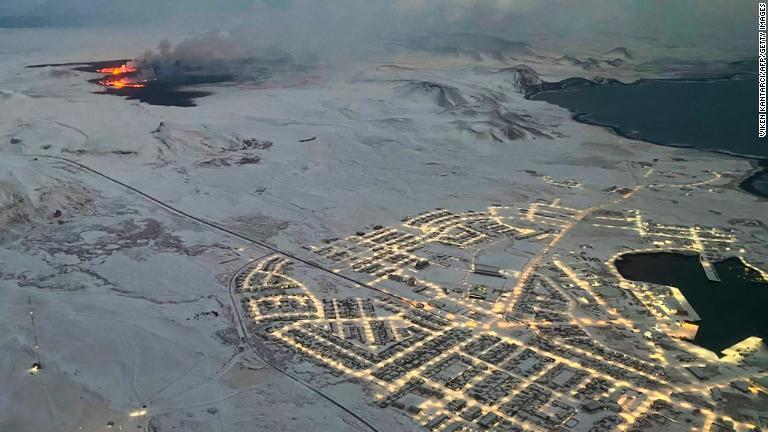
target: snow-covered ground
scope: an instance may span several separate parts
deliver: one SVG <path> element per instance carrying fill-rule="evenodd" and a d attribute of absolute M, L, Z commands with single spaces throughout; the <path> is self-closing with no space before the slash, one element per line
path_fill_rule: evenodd
<path fill-rule="evenodd" d="M 637 184 L 628 163 L 658 160 L 664 171 L 691 178 L 711 169 L 729 173 L 718 186 L 720 193 L 666 191 L 633 197 L 631 204 L 670 223 L 725 225 L 728 219 L 755 219 L 767 224 L 765 202 L 734 188 L 753 168 L 746 160 L 622 139 L 603 129 L 573 122 L 565 109 L 524 98 L 516 65 L 528 64 L 545 80 L 603 75 L 631 81 L 639 76 L 635 64 L 654 60 L 640 41 L 626 43 L 638 52 L 626 64 L 587 69 L 563 56 L 597 57 L 611 45 L 562 53 L 559 46 L 530 47 L 538 54 L 517 53 L 513 59 L 482 54 L 451 56 L 404 50 L 388 58 L 362 59 L 318 67 L 311 80 L 271 82 L 258 87 L 212 86 L 213 95 L 197 100 L 197 108 L 152 106 L 114 96 L 94 95 L 93 75 L 63 67 L 25 69 L 26 65 L 132 57 L 164 36 L 158 30 L 108 36 L 98 31 L 4 30 L 0 32 L 0 295 L 0 431 L 100 430 L 110 421 L 128 431 L 153 419 L 158 430 L 353 430 L 359 426 L 351 417 L 283 375 L 237 350 L 239 342 L 227 289 L 229 276 L 248 260 L 268 253 L 222 233 L 173 212 L 101 175 L 123 183 L 181 211 L 290 252 L 302 253 L 305 246 L 373 225 L 392 225 L 403 217 L 439 207 L 461 211 L 560 199 L 563 205 L 584 209 L 606 199 L 610 187 L 630 187 Z M 371 406 L 364 388 L 341 381 L 329 390 L 383 430 L 416 428 L 406 417 Z M 582 187 L 567 190 L 542 178 L 577 181 Z M 33 376 L 28 370 L 36 360 L 35 337 L 43 369 Z M 765 248 L 751 251 L 753 262 L 766 264 Z M 98 172 L 93 172 L 50 156 L 71 159 Z M 242 146 L 250 138 L 272 145 Z M 148 416 L 130 416 L 147 404 Z"/>

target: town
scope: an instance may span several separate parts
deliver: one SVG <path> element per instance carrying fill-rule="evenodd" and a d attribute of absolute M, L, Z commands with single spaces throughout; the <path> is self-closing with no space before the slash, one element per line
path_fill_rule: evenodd
<path fill-rule="evenodd" d="M 695 330 L 696 313 L 675 288 L 626 280 L 616 268 L 616 261 L 626 254 L 644 251 L 685 250 L 699 253 L 701 266 L 711 280 L 718 280 L 712 263 L 731 256 L 747 262 L 735 230 L 725 227 L 682 226 L 649 221 L 637 210 L 576 209 L 555 202 L 535 202 L 526 207 L 493 206 L 484 211 L 453 212 L 442 208 L 403 219 L 401 226 L 375 226 L 345 238 L 328 239 L 307 248 L 327 268 L 340 275 L 353 275 L 362 285 L 351 289 L 359 294 L 338 298 L 324 295 L 312 282 L 312 268 L 282 255 L 272 255 L 248 265 L 237 277 L 237 295 L 251 335 L 266 334 L 271 342 L 291 350 L 334 375 L 352 377 L 376 390 L 375 407 L 397 409 L 431 431 L 669 430 L 730 431 L 756 430 L 755 419 L 745 415 L 737 418 L 721 414 L 717 408 L 723 392 L 739 392 L 749 397 L 766 389 L 766 371 L 750 368 L 750 356 L 761 349 L 761 341 L 746 341 L 727 359 L 730 365 L 719 369 L 706 366 L 714 355 L 690 343 Z M 579 233 L 570 231 L 577 224 L 589 230 L 630 232 L 641 246 L 603 256 L 589 243 L 579 243 Z"/>

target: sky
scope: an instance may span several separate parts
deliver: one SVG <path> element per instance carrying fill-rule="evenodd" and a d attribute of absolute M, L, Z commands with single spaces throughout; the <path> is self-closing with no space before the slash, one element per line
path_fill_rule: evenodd
<path fill-rule="evenodd" d="M 300 44 L 313 41 L 331 43 L 341 40 L 359 40 L 383 34 L 403 35 L 420 32 L 460 31 L 477 32 L 502 36 L 544 33 L 566 37 L 597 33 L 622 34 L 637 36 L 650 35 L 664 39 L 668 43 L 695 44 L 731 44 L 737 47 L 749 47 L 757 3 L 751 0 L 127 0 L 0 0 L 0 27 L 39 26 L 111 26 L 153 23 L 170 23 L 190 25 L 190 31 L 225 30 L 251 27 L 261 39 L 279 39 Z"/>

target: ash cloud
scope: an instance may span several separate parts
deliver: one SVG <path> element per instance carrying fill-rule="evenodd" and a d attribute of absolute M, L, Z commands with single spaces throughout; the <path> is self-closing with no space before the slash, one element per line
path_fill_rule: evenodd
<path fill-rule="evenodd" d="M 167 40 L 162 40 L 156 49 L 147 50 L 130 64 L 138 70 L 134 80 L 163 84 L 184 85 L 229 82 L 260 84 L 277 75 L 284 79 L 306 75 L 314 69 L 313 64 L 315 59 L 301 59 L 276 45 L 258 44 L 230 33 L 218 31 L 209 31 L 184 40 L 174 46 Z"/>
<path fill-rule="evenodd" d="M 709 47 L 721 42 L 750 53 L 752 39 L 748 24 L 751 16 L 749 8 L 726 0 L 711 0 L 706 3 L 694 0 L 582 0 L 578 2 L 563 0 L 242 0 L 221 9 L 214 8 L 212 0 L 153 0 L 157 4 L 149 10 L 158 10 L 177 21 L 182 21 L 195 14 L 206 16 L 205 24 L 185 22 L 185 30 L 196 34 L 175 44 L 163 40 L 156 49 L 146 51 L 136 59 L 145 79 L 196 83 L 266 79 L 277 70 L 297 72 L 317 63 L 324 64 L 391 56 L 393 47 L 445 53 L 482 53 L 483 57 L 505 59 L 535 54 L 522 42 L 543 38 L 582 39 L 598 34 L 602 40 L 615 41 L 623 36 L 640 37 L 652 36 L 668 46 L 681 45 Z M 65 0 L 45 0 L 45 5 L 57 4 Z M 100 0 L 100 4 L 111 4 L 114 0 Z M 727 8 L 730 12 L 725 18 L 721 12 Z M 97 0 L 81 0 L 86 3 Z"/>
<path fill-rule="evenodd" d="M 753 51 L 752 23 L 754 12 L 753 2 L 725 0 L 552 0 L 321 0 L 140 0 L 0 0 L 0 27 L 4 21 L 19 24 L 26 22 L 108 26 L 149 21 L 168 27 L 170 34 L 194 34 L 188 39 L 162 43 L 156 48 L 137 57 L 155 77 L 205 75 L 207 67 L 214 66 L 218 74 L 239 76 L 260 75 L 259 62 L 309 64 L 319 61 L 328 64 L 355 59 L 389 55 L 392 44 L 419 49 L 432 49 L 439 39 L 438 49 L 447 52 L 464 49 L 463 43 L 474 43 L 483 39 L 459 41 L 457 46 L 445 45 L 449 34 L 482 34 L 490 44 L 498 46 L 506 41 L 535 43 L 543 38 L 565 41 L 586 40 L 597 35 L 601 40 L 616 41 L 625 36 L 654 38 L 666 46 L 723 47 L 748 54 Z M 506 52 L 515 48 L 510 45 L 502 49 Z"/>

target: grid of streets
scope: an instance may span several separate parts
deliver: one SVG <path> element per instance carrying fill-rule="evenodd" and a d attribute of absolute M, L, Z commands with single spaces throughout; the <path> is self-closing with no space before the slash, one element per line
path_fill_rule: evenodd
<path fill-rule="evenodd" d="M 431 431 L 482 430 L 509 431 L 588 430 L 661 430 L 668 422 L 686 422 L 685 429 L 703 431 L 752 430 L 750 419 L 723 416 L 709 400 L 713 388 L 729 386 L 739 376 L 703 381 L 696 378 L 690 369 L 706 366 L 706 355 L 678 338 L 686 326 L 670 300 L 682 301 L 667 287 L 633 283 L 622 278 L 612 264 L 621 252 L 607 260 L 591 256 L 589 244 L 567 254 L 554 248 L 577 223 L 601 230 L 634 232 L 651 250 L 692 250 L 701 253 L 702 265 L 739 251 L 737 235 L 725 228 L 650 223 L 639 210 L 615 211 L 603 206 L 586 209 L 568 208 L 557 200 L 520 207 L 494 206 L 484 211 L 459 213 L 438 209 L 403 219 L 401 226 L 377 226 L 344 238 L 327 240 L 308 248 L 324 267 L 360 278 L 379 293 L 358 287 L 360 296 L 323 298 L 306 273 L 313 270 L 277 253 L 254 262 L 237 276 L 237 296 L 251 333 L 266 333 L 272 342 L 291 349 L 336 375 L 353 377 L 376 388 L 375 405 L 400 410 Z M 606 331 L 620 335 L 632 349 L 605 344 Z M 637 188 L 618 191 L 613 205 L 636 193 Z M 759 376 L 745 369 L 743 380 Z"/>

